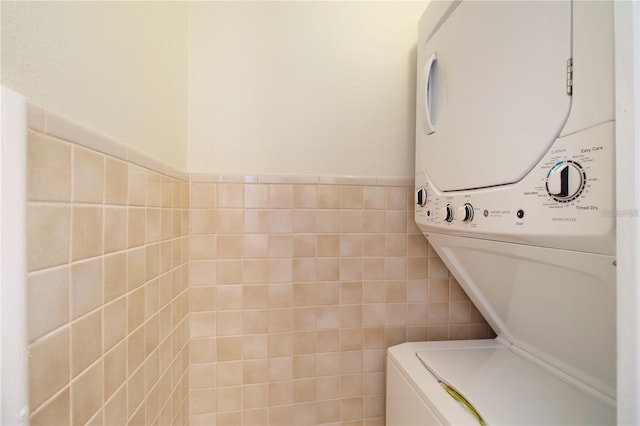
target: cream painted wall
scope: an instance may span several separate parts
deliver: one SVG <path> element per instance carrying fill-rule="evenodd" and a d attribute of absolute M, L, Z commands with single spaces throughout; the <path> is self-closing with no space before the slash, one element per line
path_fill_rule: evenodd
<path fill-rule="evenodd" d="M 2 84 L 21 93 L 34 103 L 127 144 L 184 172 L 187 164 L 187 4 L 183 2 L 27 2 L 2 2 L 1 30 L 2 50 Z"/>
<path fill-rule="evenodd" d="M 415 67 L 417 23 L 428 2 L 366 2 L 194 2 L 189 4 L 189 132 L 188 167 L 190 172 L 380 176 L 413 177 L 415 94 Z"/>

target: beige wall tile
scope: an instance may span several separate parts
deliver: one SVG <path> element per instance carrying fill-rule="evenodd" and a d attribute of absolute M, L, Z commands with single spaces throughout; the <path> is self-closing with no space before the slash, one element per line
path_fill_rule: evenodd
<path fill-rule="evenodd" d="M 259 184 L 245 184 L 244 187 L 244 208 L 261 208 L 263 209 L 268 208 L 269 202 L 269 185 Z"/>
<path fill-rule="evenodd" d="M 217 230 L 217 211 L 213 209 L 194 209 L 196 208 L 190 210 L 191 220 L 191 232 L 194 234 L 200 234 L 215 233 Z"/>
<path fill-rule="evenodd" d="M 75 321 L 71 326 L 71 356 L 72 374 L 75 376 L 97 360 L 102 354 L 102 318 L 101 311 L 98 310 Z"/>
<path fill-rule="evenodd" d="M 130 290 L 134 289 L 144 284 L 146 276 L 146 251 L 145 247 L 134 248 L 126 252 L 127 258 L 127 288 Z"/>
<path fill-rule="evenodd" d="M 363 232 L 363 210 L 341 210 L 340 215 L 340 233 L 358 233 Z"/>
<path fill-rule="evenodd" d="M 268 232 L 276 234 L 289 233 L 293 233 L 293 218 L 291 210 L 269 210 L 269 223 Z"/>
<path fill-rule="evenodd" d="M 217 381 L 217 386 L 223 387 L 230 386 L 240 386 L 243 382 L 243 362 L 239 360 L 232 361 L 220 362 L 216 363 Z"/>
<path fill-rule="evenodd" d="M 218 361 L 227 361 L 238 360 L 242 359 L 242 337 L 220 337 L 217 341 L 217 357 Z"/>
<path fill-rule="evenodd" d="M 408 255 L 411 256 L 424 257 L 428 257 L 429 249 L 427 241 L 423 234 L 418 234 L 416 235 L 408 235 Z"/>
<path fill-rule="evenodd" d="M 130 418 L 129 422 L 132 424 L 145 424 L 145 418 L 144 406 L 142 412 L 138 412 L 141 403 L 144 403 L 145 389 L 144 372 L 144 368 L 141 368 L 131 374 L 127 383 L 128 412 Z M 135 416 L 143 416 L 138 420 Z"/>
<path fill-rule="evenodd" d="M 216 391 L 213 389 L 203 389 L 201 390 L 192 390 L 190 393 L 190 408 L 192 414 L 208 413 L 216 410 Z"/>
<path fill-rule="evenodd" d="M 160 207 L 162 206 L 163 196 L 163 192 L 162 183 L 163 177 L 158 173 L 151 171 L 147 172 L 147 206 Z"/>
<path fill-rule="evenodd" d="M 428 297 L 432 297 L 428 293 L 432 281 L 436 280 L 429 280 L 424 279 L 420 280 L 407 280 L 407 302 L 426 302 Z"/>
<path fill-rule="evenodd" d="M 316 257 L 316 243 L 319 239 L 320 236 L 312 235 L 293 235 L 293 257 Z"/>
<path fill-rule="evenodd" d="M 240 234 L 244 232 L 244 211 L 240 209 L 221 209 L 217 211 L 217 229 L 219 233 L 230 234 Z"/>
<path fill-rule="evenodd" d="M 70 268 L 71 304 L 71 314 L 72 318 L 76 318 L 102 305 L 103 287 L 103 277 L 102 258 L 95 258 L 90 260 L 73 263 Z"/>
<path fill-rule="evenodd" d="M 146 206 L 147 196 L 147 186 L 148 184 L 147 171 L 139 166 L 129 163 L 128 166 L 127 178 L 128 196 L 128 204 L 138 206 Z"/>
<path fill-rule="evenodd" d="M 127 420 L 127 409 L 126 386 L 122 386 L 109 401 L 105 403 L 104 410 L 104 417 L 105 425 L 113 425 L 113 426 L 125 424 Z"/>
<path fill-rule="evenodd" d="M 243 290 L 242 286 L 220 286 L 216 288 L 216 309 L 220 311 L 229 310 L 241 309 L 243 305 Z"/>
<path fill-rule="evenodd" d="M 217 208 L 217 185 L 213 183 L 192 183 L 190 187 L 191 194 L 190 197 L 190 204 L 192 208 Z"/>
<path fill-rule="evenodd" d="M 212 286 L 198 286 L 200 287 L 195 287 L 190 290 L 189 299 L 190 297 L 190 308 L 192 312 L 209 311 L 214 311 L 216 304 L 216 288 Z"/>
<path fill-rule="evenodd" d="M 269 420 L 270 424 L 290 425 L 294 424 L 294 420 L 293 405 L 284 405 L 286 406 L 274 407 L 270 408 L 269 413 Z"/>
<path fill-rule="evenodd" d="M 273 357 L 290 356 L 293 354 L 293 336 L 291 332 L 287 332 L 283 333 L 270 333 L 268 337 L 268 351 L 269 357 Z"/>
<path fill-rule="evenodd" d="M 124 338 L 127 332 L 127 320 L 126 297 L 122 297 L 104 306 L 103 310 L 104 320 L 103 319 L 104 333 L 103 337 L 104 339 L 103 346 L 105 351 L 109 350 L 112 346 Z"/>
<path fill-rule="evenodd" d="M 256 409 L 258 408 L 267 407 L 269 403 L 268 396 L 268 386 L 265 382 L 261 384 L 248 384 L 243 387 L 243 410 L 252 409 Z"/>
<path fill-rule="evenodd" d="M 145 318 L 145 287 L 141 287 L 127 294 L 127 331 L 130 333 L 141 325 Z"/>
<path fill-rule="evenodd" d="M 35 426 L 46 425 L 54 426 L 57 425 L 71 424 L 70 409 L 70 391 L 68 387 L 50 400 L 30 416 L 30 424 Z"/>
<path fill-rule="evenodd" d="M 217 237 L 214 235 L 192 235 L 190 238 L 190 251 L 191 259 L 215 259 L 218 253 L 217 248 Z"/>
<path fill-rule="evenodd" d="M 405 210 L 387 210 L 385 213 L 385 228 L 386 232 L 397 233 L 402 233 L 407 232 L 407 214 Z"/>
<path fill-rule="evenodd" d="M 340 282 L 340 304 L 361 304 L 363 300 L 362 283 L 360 282 Z"/>
<path fill-rule="evenodd" d="M 27 303 L 29 307 L 28 318 L 28 335 L 29 341 L 33 341 L 50 331 L 51 331 L 64 324 L 69 320 L 69 274 L 68 267 L 62 266 L 57 268 L 49 269 L 39 272 L 29 274 L 27 281 Z"/>
<path fill-rule="evenodd" d="M 213 362 L 217 360 L 216 339 L 214 338 L 205 338 L 201 339 L 191 339 L 189 342 L 189 354 L 191 362 L 194 363 Z"/>
<path fill-rule="evenodd" d="M 340 232 L 340 212 L 337 210 L 318 210 L 316 213 L 316 233 L 330 233 L 334 234 Z"/>
<path fill-rule="evenodd" d="M 241 260 L 221 260 L 217 262 L 217 284 L 241 284 L 243 275 L 243 264 Z"/>
<path fill-rule="evenodd" d="M 128 377 L 132 377 L 135 371 L 143 362 L 146 354 L 145 341 L 145 336 L 144 327 L 140 327 L 134 332 L 129 334 L 127 338 L 127 371 Z"/>
<path fill-rule="evenodd" d="M 70 208 L 66 206 L 50 205 L 28 204 L 27 209 L 27 260 L 28 270 L 32 271 L 69 262 L 71 226 Z"/>
<path fill-rule="evenodd" d="M 243 208 L 244 189 L 242 184 L 230 183 L 221 183 L 217 185 L 217 207 L 222 208 Z"/>
<path fill-rule="evenodd" d="M 294 208 L 307 208 L 312 209 L 316 208 L 317 204 L 317 189 L 315 185 L 293 185 L 293 204 Z"/>
<path fill-rule="evenodd" d="M 104 293 L 103 300 L 105 303 L 124 294 L 127 289 L 127 255 L 123 251 L 112 255 L 104 256 L 103 260 L 104 272 Z"/>
<path fill-rule="evenodd" d="M 106 156 L 105 165 L 105 204 L 111 204 L 122 205 L 126 204 L 128 196 L 128 168 L 125 162 L 112 158 Z"/>
<path fill-rule="evenodd" d="M 404 187 L 385 187 L 385 208 L 388 210 L 403 210 L 407 209 L 407 189 Z"/>
<path fill-rule="evenodd" d="M 99 203 L 103 203 L 104 193 L 104 164 L 105 160 L 103 155 L 91 150 L 85 149 L 74 145 L 72 153 L 73 160 L 72 164 L 73 198 L 75 202 Z"/>
<path fill-rule="evenodd" d="M 121 207 L 113 207 L 109 206 L 104 208 L 104 252 L 109 253 L 121 250 L 127 249 L 127 208 L 123 206 Z"/>
<path fill-rule="evenodd" d="M 385 209 L 385 187 L 379 187 L 367 186 L 363 188 L 363 205 L 365 209 Z"/>
<path fill-rule="evenodd" d="M 269 208 L 282 209 L 293 208 L 293 185 L 277 184 L 270 184 L 269 187 Z"/>
<path fill-rule="evenodd" d="M 334 209 L 339 208 L 340 204 L 340 189 L 338 186 L 330 185 L 318 185 L 316 190 L 317 192 L 317 207 L 320 209 Z"/>
<path fill-rule="evenodd" d="M 146 209 L 139 207 L 130 207 L 128 210 L 128 247 L 136 247 L 144 244 L 146 235 Z"/>
<path fill-rule="evenodd" d="M 112 349 L 105 354 L 104 359 L 104 373 L 103 390 L 105 400 L 110 398 L 124 382 L 126 378 L 126 363 L 127 359 L 126 354 L 126 342 L 122 341 Z"/>
<path fill-rule="evenodd" d="M 315 402 L 309 403 L 300 403 L 294 405 L 294 419 L 296 425 L 313 425 L 317 424 L 317 406 Z"/>
<path fill-rule="evenodd" d="M 70 358 L 69 347 L 70 331 L 67 326 L 57 331 L 46 336 L 30 346 L 29 369 L 29 399 L 32 409 L 36 408 L 62 388 L 69 382 L 70 372 Z"/>
<path fill-rule="evenodd" d="M 31 131 L 28 133 L 27 152 L 27 192 L 29 200 L 40 201 L 70 201 L 71 197 L 71 144 Z"/>
<path fill-rule="evenodd" d="M 85 424 L 101 407 L 103 398 L 102 389 L 102 360 L 93 365 L 74 380 L 71 385 L 71 402 L 72 424 Z"/>
<path fill-rule="evenodd" d="M 357 186 L 340 186 L 340 207 L 343 209 L 363 209 L 363 187 Z"/>
<path fill-rule="evenodd" d="M 298 354 L 294 355 L 293 360 L 293 375 L 294 379 L 307 378 L 311 378 L 316 376 L 316 357 L 315 353 L 311 354 Z"/>
<path fill-rule="evenodd" d="M 223 387 L 217 389 L 217 408 L 218 412 L 224 412 L 241 410 L 242 406 L 242 387 L 238 386 L 236 387 Z"/>
<path fill-rule="evenodd" d="M 341 245 L 341 240 L 342 236 L 337 234 L 331 235 L 330 233 L 325 235 L 317 235 L 317 252 L 318 256 L 325 257 L 336 257 L 341 255 L 342 246 Z"/>
<path fill-rule="evenodd" d="M 77 260 L 95 256 L 102 254 L 103 238 L 103 211 L 102 207 L 74 206 L 72 210 L 72 259 Z"/>
<path fill-rule="evenodd" d="M 221 259 L 242 259 L 243 255 L 243 242 L 244 238 L 240 235 L 218 235 L 217 238 L 217 258 Z M 216 258 L 215 256 L 208 258 Z"/>
<path fill-rule="evenodd" d="M 332 352 L 339 351 L 340 337 L 340 333 L 338 329 L 332 330 L 317 330 L 317 353 L 328 352 Z"/>
<path fill-rule="evenodd" d="M 318 414 L 318 422 L 322 424 L 327 423 L 338 423 L 340 419 L 340 400 L 329 400 L 327 401 L 322 401 L 318 402 L 317 406 Z"/>
<path fill-rule="evenodd" d="M 362 222 L 363 220 L 362 228 L 363 232 L 368 233 L 373 233 L 380 234 L 385 232 L 385 212 L 376 210 L 364 210 L 362 216 Z M 403 232 L 402 230 L 395 232 Z"/>
<path fill-rule="evenodd" d="M 146 218 L 145 243 L 151 243 L 159 241 L 161 236 L 161 209 L 157 208 L 146 208 Z"/>
<path fill-rule="evenodd" d="M 146 246 L 146 260 L 146 281 L 151 280 L 159 275 L 160 271 L 160 244 L 151 244 Z"/>

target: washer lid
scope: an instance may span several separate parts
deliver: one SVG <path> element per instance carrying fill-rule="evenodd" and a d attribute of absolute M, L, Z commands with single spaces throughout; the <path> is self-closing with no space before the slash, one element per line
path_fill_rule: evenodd
<path fill-rule="evenodd" d="M 439 380 L 462 395 L 486 423 L 492 425 L 547 425 L 551 424 L 574 425 L 596 425 L 615 424 L 616 412 L 613 406 L 588 394 L 553 375 L 531 362 L 515 354 L 506 347 L 472 348 L 439 349 L 420 351 L 416 354 L 425 367 Z"/>
<path fill-rule="evenodd" d="M 447 191 L 486 187 L 517 182 L 529 172 L 558 136 L 569 114 L 572 99 L 567 93 L 567 63 L 571 56 L 571 3 L 566 1 L 550 2 L 531 1 L 513 2 L 464 2 L 448 8 L 429 6 L 422 19 L 420 27 L 416 138 L 418 149 L 417 167 L 420 172 L 422 166 L 438 190 Z M 442 22 L 442 18 L 435 18 L 429 13 L 450 15 Z"/>

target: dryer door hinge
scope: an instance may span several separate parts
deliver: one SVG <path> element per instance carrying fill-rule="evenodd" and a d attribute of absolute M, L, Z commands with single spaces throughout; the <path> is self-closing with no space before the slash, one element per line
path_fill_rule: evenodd
<path fill-rule="evenodd" d="M 566 91 L 567 95 L 571 96 L 573 91 L 573 60 L 574 59 L 570 58 L 567 60 L 566 79 Z"/>

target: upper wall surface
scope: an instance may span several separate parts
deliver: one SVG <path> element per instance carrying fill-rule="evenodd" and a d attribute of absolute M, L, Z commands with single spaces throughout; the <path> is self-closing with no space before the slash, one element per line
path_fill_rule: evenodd
<path fill-rule="evenodd" d="M 417 23 L 428 2 L 395 2 L 193 2 L 189 4 L 189 171 L 203 173 L 387 176 L 402 177 L 413 176 L 415 100 L 415 70 Z"/>
<path fill-rule="evenodd" d="M 23 94 L 33 103 L 82 123 L 99 132 L 117 139 L 142 152 L 182 171 L 186 171 L 187 133 L 187 4 L 183 2 L 12 2 L 2 1 L 2 83 Z"/>
<path fill-rule="evenodd" d="M 179 170 L 200 173 L 243 174 L 327 175 L 413 177 L 416 27 L 427 2 L 2 2 L 2 83 L 25 95 L 30 101 L 120 141 Z"/>

